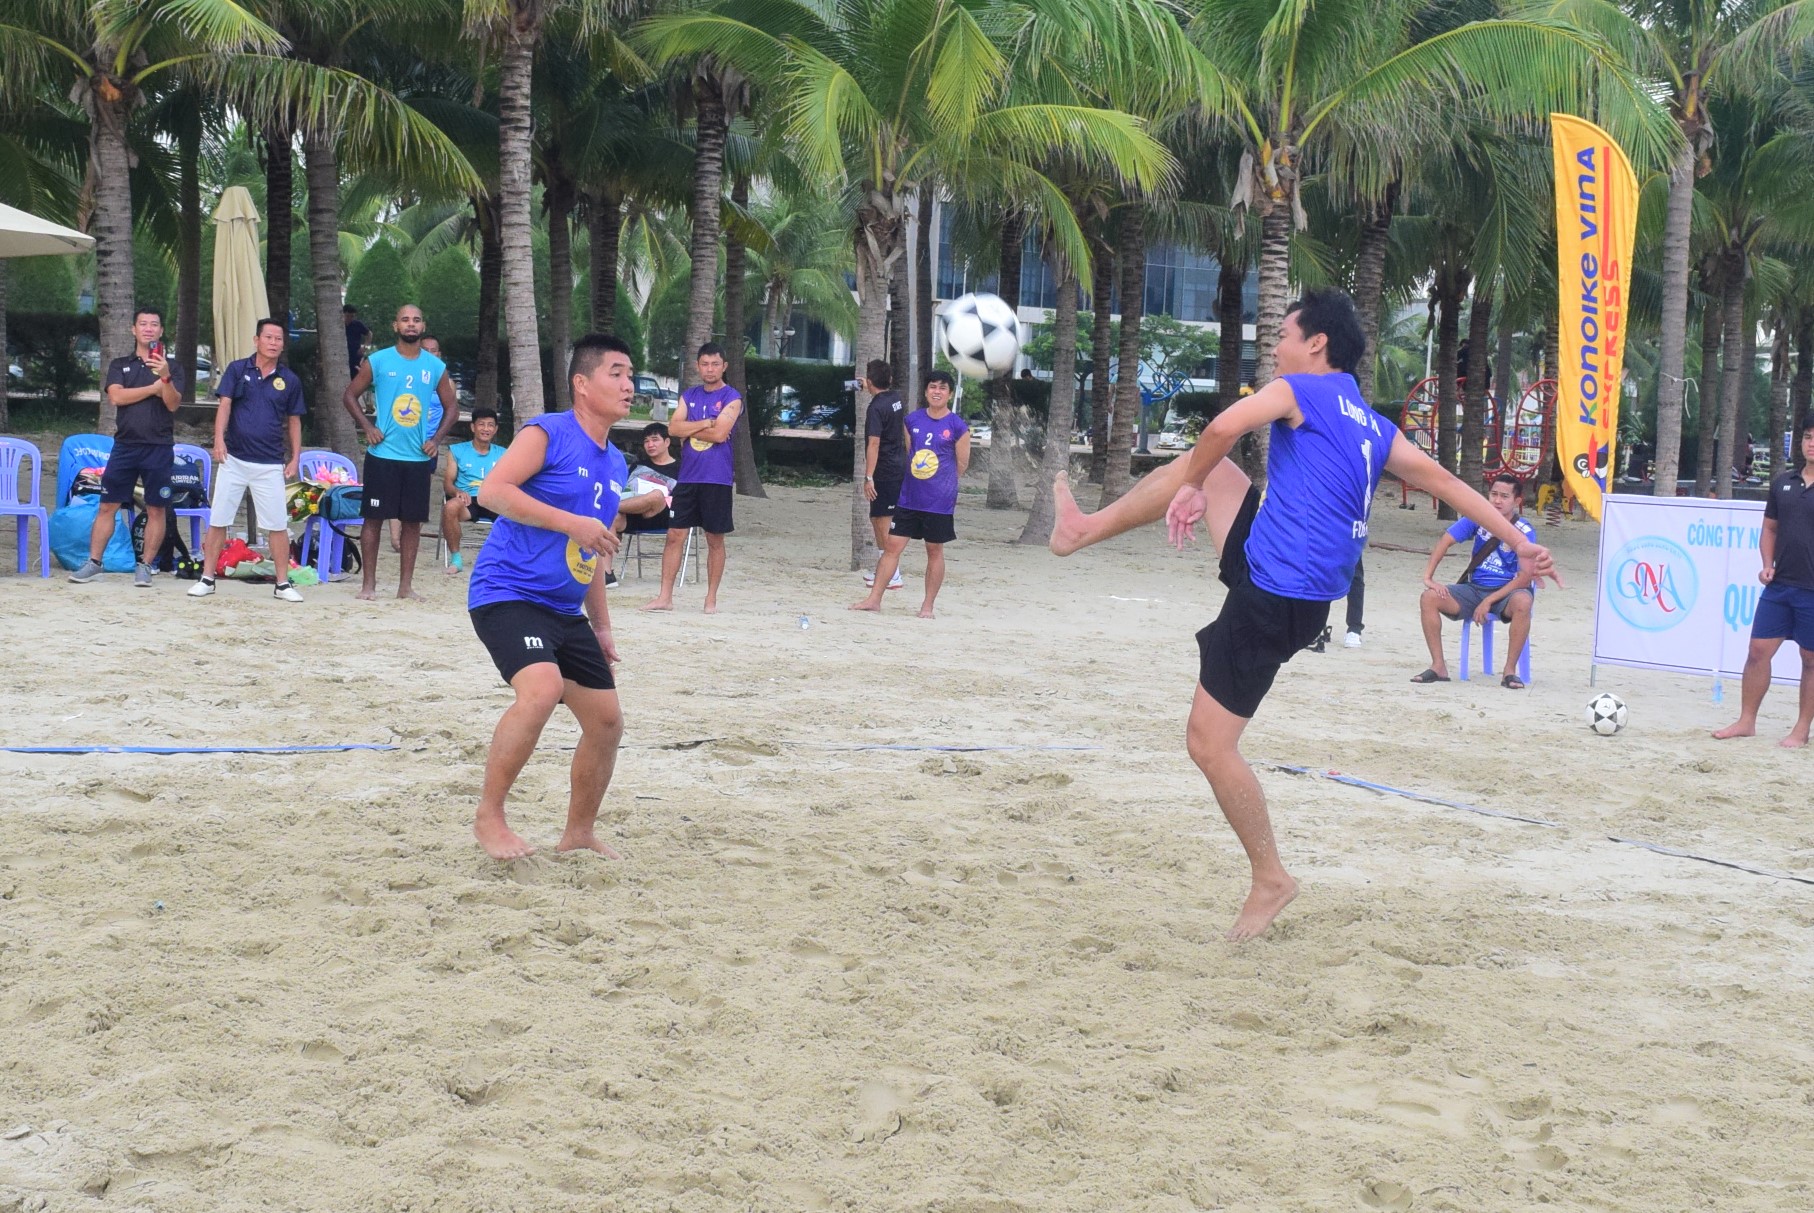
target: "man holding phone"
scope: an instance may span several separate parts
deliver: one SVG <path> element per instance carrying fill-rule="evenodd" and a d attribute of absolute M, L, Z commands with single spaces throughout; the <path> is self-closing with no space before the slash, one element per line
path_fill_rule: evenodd
<path fill-rule="evenodd" d="M 101 502 L 91 534 L 89 559 L 68 578 L 75 583 L 88 583 L 103 573 L 102 559 L 120 507 L 133 501 L 136 489 L 142 481 L 146 522 L 143 553 L 149 558 L 161 549 L 171 491 L 170 479 L 174 466 L 174 415 L 181 402 L 181 387 L 163 349 L 161 313 L 155 308 L 141 306 L 134 316 L 135 352 L 110 362 L 103 386 L 104 399 L 116 408 L 115 443 L 103 472 Z M 135 563 L 134 587 L 150 588 L 152 570 L 146 559 Z"/>

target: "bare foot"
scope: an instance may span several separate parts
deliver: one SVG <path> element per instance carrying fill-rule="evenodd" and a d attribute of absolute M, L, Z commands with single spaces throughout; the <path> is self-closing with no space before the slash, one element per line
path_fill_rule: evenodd
<path fill-rule="evenodd" d="M 500 815 L 495 818 L 481 816 L 475 821 L 474 834 L 481 846 L 491 858 L 501 861 L 508 861 L 527 857 L 534 854 L 534 847 L 506 826 L 504 818 Z"/>
<path fill-rule="evenodd" d="M 639 609 L 643 611 L 671 611 L 673 607 L 672 599 L 657 598 L 642 605 Z"/>
<path fill-rule="evenodd" d="M 872 598 L 867 598 L 856 603 L 851 604 L 848 609 L 855 611 L 862 611 L 879 612 L 880 606 L 880 602 Z"/>
<path fill-rule="evenodd" d="M 452 577 L 458 576 L 462 570 L 460 567 L 449 564 L 444 567 L 444 572 L 447 576 Z"/>
<path fill-rule="evenodd" d="M 933 609 L 929 604 L 921 607 L 916 616 L 922 619 L 934 619 Z"/>
<path fill-rule="evenodd" d="M 375 587 L 364 587 L 356 595 L 356 599 L 362 601 L 371 601 L 375 599 Z"/>
<path fill-rule="evenodd" d="M 1798 749 L 1807 746 L 1809 742 L 1809 735 L 1805 733 L 1790 733 L 1777 744 L 1783 749 Z"/>
<path fill-rule="evenodd" d="M 703 607 L 703 613 L 708 614 L 717 614 L 719 609 L 715 602 L 708 601 Z"/>
<path fill-rule="evenodd" d="M 401 600 L 424 601 L 424 596 L 420 593 L 412 590 L 406 591 L 400 589 L 397 598 Z"/>
<path fill-rule="evenodd" d="M 622 859 L 621 855 L 597 837 L 592 828 L 577 830 L 570 828 L 564 833 L 557 846 L 557 851 L 565 852 L 583 849 L 592 851 L 606 858 L 613 859 Z"/>
<path fill-rule="evenodd" d="M 1086 545 L 1087 518 L 1078 505 L 1068 482 L 1068 474 L 1060 473 L 1054 481 L 1054 499 L 1055 523 L 1048 547 L 1055 555 L 1068 556 Z"/>
<path fill-rule="evenodd" d="M 1265 932 L 1276 917 L 1296 896 L 1298 887 L 1294 879 L 1286 876 L 1281 883 L 1254 883 L 1240 913 L 1226 935 L 1231 942 L 1245 942 Z"/>
<path fill-rule="evenodd" d="M 1755 721 L 1747 722 L 1742 719 L 1732 724 L 1711 734 L 1713 739 L 1722 740 L 1743 737 L 1755 736 Z"/>

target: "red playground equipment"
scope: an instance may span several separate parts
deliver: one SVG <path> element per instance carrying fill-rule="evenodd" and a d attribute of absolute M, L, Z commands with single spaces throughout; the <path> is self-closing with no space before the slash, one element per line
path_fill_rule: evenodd
<path fill-rule="evenodd" d="M 1553 417 L 1556 400 L 1556 381 L 1545 379 L 1525 388 L 1508 416 L 1496 396 L 1489 394 L 1483 465 L 1487 478 L 1506 471 L 1528 482 L 1540 472 L 1546 432 Z M 1430 376 L 1414 385 L 1404 403 L 1400 422 L 1403 435 L 1433 459 L 1437 456 L 1438 379 Z M 1411 489 L 1401 481 L 1401 509 L 1415 508 L 1409 499 Z"/>

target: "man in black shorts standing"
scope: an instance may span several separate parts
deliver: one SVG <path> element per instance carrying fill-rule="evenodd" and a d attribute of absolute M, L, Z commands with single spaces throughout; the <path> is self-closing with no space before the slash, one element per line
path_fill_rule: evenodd
<path fill-rule="evenodd" d="M 697 526 L 705 531 L 707 551 L 707 586 L 703 612 L 716 614 L 718 592 L 726 562 L 725 536 L 733 530 L 732 503 L 734 476 L 732 437 L 744 407 L 739 391 L 724 380 L 726 361 L 722 347 L 710 341 L 700 347 L 696 364 L 702 381 L 682 392 L 679 409 L 669 423 L 671 436 L 686 443 L 672 505 L 672 517 L 663 554 L 661 590 L 656 598 L 641 606 L 643 610 L 670 610 L 688 530 Z"/>
<path fill-rule="evenodd" d="M 441 359 L 420 349 L 426 321 L 413 303 L 399 307 L 393 326 L 398 339 L 394 347 L 373 352 L 361 365 L 343 394 L 343 406 L 361 429 L 370 447 L 365 462 L 361 537 L 362 586 L 356 598 L 369 601 L 376 596 L 377 565 L 384 519 L 401 520 L 399 599 L 421 598 L 411 588 L 422 526 L 429 516 L 432 468 L 441 443 L 459 416 L 453 380 Z M 366 419 L 359 399 L 369 387 L 375 398 L 375 421 Z M 428 424 L 430 399 L 438 399 L 443 412 L 438 428 Z"/>
<path fill-rule="evenodd" d="M 1363 401 L 1351 373 L 1367 351 L 1353 303 L 1339 292 L 1312 292 L 1287 311 L 1275 353 L 1278 377 L 1218 415 L 1204 431 L 1190 454 L 1143 478 L 1130 493 L 1091 516 L 1081 512 L 1062 474 L 1055 485 L 1057 516 L 1050 547 L 1061 556 L 1165 516 L 1173 544 L 1183 547 L 1203 520 L 1221 553 L 1220 579 L 1229 588 L 1219 616 L 1198 633 L 1199 682 L 1189 719 L 1186 744 L 1246 852 L 1253 873 L 1248 897 L 1226 937 L 1238 943 L 1261 934 L 1297 893 L 1297 884 L 1282 866 L 1261 786 L 1239 751 L 1240 736 L 1285 662 L 1322 632 L 1333 600 L 1344 597 L 1366 538 L 1374 492 L 1384 470 L 1455 506 L 1511 549 L 1535 576 L 1554 575 L 1550 554 L 1518 531 L 1482 496 L 1426 456 Z M 1243 434 L 1269 425 L 1268 486 L 1264 499 L 1227 455 Z"/>
<path fill-rule="evenodd" d="M 904 404 L 900 393 L 892 389 L 892 367 L 887 361 L 870 360 L 861 388 L 873 396 L 865 414 L 865 495 L 869 502 L 869 512 L 878 553 L 886 550 L 891 521 L 896 511 L 907 466 Z M 885 588 L 896 589 L 904 584 L 897 567 Z M 865 584 L 874 585 L 876 573 L 873 569 L 864 573 Z"/>
<path fill-rule="evenodd" d="M 133 501 L 137 486 L 143 481 L 146 521 L 143 554 L 150 559 L 161 549 L 171 493 L 170 481 L 174 466 L 174 415 L 181 402 L 181 388 L 163 347 L 161 315 L 155 308 L 140 307 L 134 316 L 135 353 L 110 362 L 103 388 L 105 399 L 117 409 L 115 443 L 103 471 L 101 501 L 92 530 L 89 559 L 68 578 L 75 583 L 89 583 L 101 574 L 103 557 L 120 507 Z M 135 563 L 134 587 L 150 588 L 151 568 L 148 559 Z"/>

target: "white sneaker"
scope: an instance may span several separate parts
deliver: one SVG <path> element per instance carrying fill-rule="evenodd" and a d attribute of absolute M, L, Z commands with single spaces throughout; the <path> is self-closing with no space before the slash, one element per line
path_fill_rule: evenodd
<path fill-rule="evenodd" d="M 274 599 L 294 603 L 302 603 L 304 599 L 292 584 L 286 584 L 274 587 Z"/>
<path fill-rule="evenodd" d="M 868 569 L 863 572 L 862 576 L 866 585 L 873 586 L 876 575 L 874 569 Z"/>
<path fill-rule="evenodd" d="M 1362 646 L 1362 637 L 1359 632 L 1349 631 L 1345 633 L 1344 642 L 1344 647 L 1349 648 L 1358 648 Z"/>
<path fill-rule="evenodd" d="M 215 582 L 211 579 L 204 578 L 196 582 L 187 592 L 188 596 L 195 597 L 204 597 L 214 594 L 216 590 Z"/>
<path fill-rule="evenodd" d="M 886 588 L 892 590 L 902 588 L 904 581 L 898 569 L 893 575 Z M 873 573 L 870 579 L 870 583 L 873 584 Z"/>

